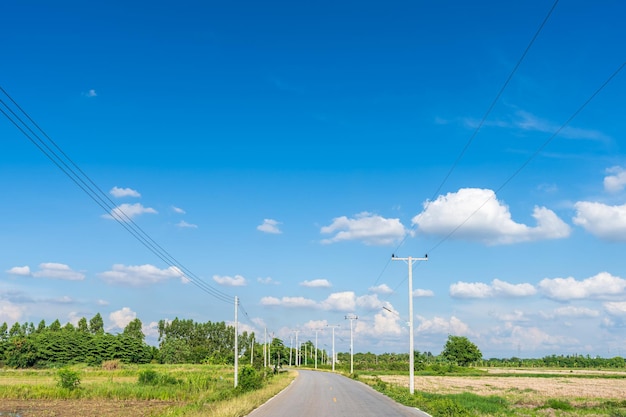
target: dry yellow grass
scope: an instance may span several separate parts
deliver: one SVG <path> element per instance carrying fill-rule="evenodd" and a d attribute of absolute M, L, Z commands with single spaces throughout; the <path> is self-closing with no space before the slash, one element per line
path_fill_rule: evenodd
<path fill-rule="evenodd" d="M 606 399 L 621 400 L 626 399 L 626 378 L 604 378 L 598 377 L 598 372 L 593 372 L 593 377 L 586 378 L 579 373 L 576 377 L 564 376 L 573 374 L 568 371 L 562 376 L 543 377 L 519 376 L 498 377 L 494 376 L 466 377 L 444 376 L 416 376 L 415 381 L 415 389 L 423 392 L 444 394 L 471 393 L 482 396 L 495 395 L 507 398 L 515 403 L 532 404 L 540 403 L 549 398 L 557 398 L 579 403 L 592 403 Z M 382 380 L 393 384 L 408 387 L 409 381 L 406 376 L 380 376 Z M 517 371 L 504 370 L 491 373 L 527 373 L 523 370 Z M 562 374 L 560 372 L 542 371 L 551 373 Z M 536 371 L 528 371 L 536 374 Z"/>

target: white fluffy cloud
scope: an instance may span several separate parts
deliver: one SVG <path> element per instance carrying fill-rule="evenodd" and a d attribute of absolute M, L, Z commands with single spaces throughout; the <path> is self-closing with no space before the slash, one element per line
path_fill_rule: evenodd
<path fill-rule="evenodd" d="M 350 291 L 344 291 L 346 292 L 341 292 L 330 294 L 326 300 L 321 303 L 321 307 L 326 310 L 347 312 L 350 311 L 354 311 L 356 306 L 356 296 L 354 292 Z"/>
<path fill-rule="evenodd" d="M 279 298 L 268 296 L 264 297 L 260 300 L 260 304 L 264 306 L 280 306 L 292 308 L 317 308 L 317 303 L 313 300 L 302 297 L 283 297 L 279 299 Z"/>
<path fill-rule="evenodd" d="M 502 345 L 515 346 L 523 346 L 525 351 L 560 351 L 565 346 L 571 345 L 580 346 L 580 342 L 577 339 L 565 336 L 555 335 L 546 332 L 537 327 L 529 327 L 517 325 L 510 323 L 506 323 L 505 327 L 494 332 L 494 336 L 489 340 L 492 346 Z"/>
<path fill-rule="evenodd" d="M 441 317 L 434 317 L 431 321 L 423 317 L 418 317 L 420 324 L 416 327 L 416 332 L 428 334 L 448 334 L 460 336 L 468 336 L 475 335 L 470 330 L 468 325 L 456 317 L 452 315 L 449 320 Z"/>
<path fill-rule="evenodd" d="M 260 300 L 260 304 L 264 306 L 280 306 L 292 308 L 311 308 L 331 311 L 346 312 L 353 312 L 357 307 L 366 310 L 381 310 L 384 304 L 379 300 L 377 295 L 365 295 L 357 297 L 355 293 L 350 290 L 345 292 L 339 292 L 330 294 L 326 299 L 320 302 L 304 297 L 284 297 L 280 298 L 269 296 L 264 297 Z"/>
<path fill-rule="evenodd" d="M 234 287 L 247 286 L 247 281 L 242 275 L 237 275 L 233 276 L 235 277 L 227 276 L 213 275 L 213 280 L 217 283 L 221 285 Z"/>
<path fill-rule="evenodd" d="M 130 188 L 122 188 L 115 186 L 108 192 L 112 195 L 117 198 L 128 197 L 133 197 L 137 198 L 141 197 L 141 194 L 137 191 Z"/>
<path fill-rule="evenodd" d="M 602 272 L 594 276 L 578 282 L 574 277 L 565 278 L 543 279 L 537 286 L 546 297 L 557 300 L 564 300 L 594 298 L 603 298 L 611 296 L 619 296 L 624 294 L 626 289 L 626 280 L 612 275 L 607 272 Z"/>
<path fill-rule="evenodd" d="M 566 306 L 564 307 L 556 308 L 553 312 L 554 316 L 561 317 L 573 317 L 577 318 L 590 317 L 598 317 L 601 313 L 597 311 L 586 307 Z"/>
<path fill-rule="evenodd" d="M 434 296 L 434 292 L 432 290 L 420 289 L 415 289 L 413 292 L 413 296 L 414 298 L 423 297 L 432 297 Z"/>
<path fill-rule="evenodd" d="M 323 239 L 322 243 L 327 244 L 344 241 L 355 240 L 361 241 L 368 245 L 387 245 L 395 243 L 404 237 L 407 233 L 399 219 L 388 219 L 366 212 L 362 212 L 353 218 L 349 218 L 345 216 L 335 218 L 331 224 L 321 228 L 321 234 L 335 234 L 331 238 Z"/>
<path fill-rule="evenodd" d="M 361 336 L 368 336 L 376 338 L 381 338 L 387 336 L 399 336 L 402 332 L 402 324 L 400 319 L 397 315 L 386 310 L 383 310 L 375 315 L 373 322 L 364 320 L 358 320 L 355 330 L 355 333 Z"/>
<path fill-rule="evenodd" d="M 582 227 L 587 231 L 597 237 L 611 241 L 626 241 L 626 204 L 617 206 L 612 206 L 597 202 L 577 202 L 575 205 L 576 215 L 573 219 L 574 223 Z"/>
<path fill-rule="evenodd" d="M 183 220 L 182 220 L 176 224 L 177 227 L 182 228 L 189 228 L 196 229 L 199 227 L 195 224 L 189 223 Z"/>
<path fill-rule="evenodd" d="M 312 288 L 329 288 L 331 287 L 331 283 L 326 279 L 316 279 L 310 281 L 306 280 L 300 283 L 300 285 L 305 287 Z"/>
<path fill-rule="evenodd" d="M 39 265 L 40 270 L 32 272 L 32 277 L 43 278 L 76 281 L 84 280 L 85 276 L 83 273 L 72 270 L 68 265 L 57 263 L 43 263 Z M 19 275 L 24 275 L 30 269 L 27 267 L 18 267 Z M 15 267 L 11 270 L 14 271 Z"/>
<path fill-rule="evenodd" d="M 121 309 L 113 312 L 109 314 L 109 319 L 112 323 L 113 328 L 123 329 L 133 320 L 137 317 L 137 314 L 128 307 L 124 307 Z"/>
<path fill-rule="evenodd" d="M 117 220 L 121 221 L 126 222 L 135 217 L 146 213 L 151 214 L 159 214 L 155 209 L 148 207 L 144 207 L 141 203 L 129 204 L 124 203 L 115 208 L 108 214 L 103 215 L 104 218 Z"/>
<path fill-rule="evenodd" d="M 384 284 L 380 284 L 380 285 L 374 287 L 370 287 L 369 290 L 370 292 L 378 294 L 389 294 L 393 293 L 393 291 L 388 285 Z"/>
<path fill-rule="evenodd" d="M 605 177 L 603 182 L 605 190 L 612 193 L 618 192 L 623 190 L 626 186 L 626 171 L 621 167 L 618 166 L 607 169 L 607 174 L 611 174 Z"/>
<path fill-rule="evenodd" d="M 267 233 L 274 234 L 281 234 L 282 232 L 279 227 L 279 225 L 283 223 L 281 223 L 273 219 L 264 219 L 263 223 L 261 225 L 257 226 L 257 230 Z"/>
<path fill-rule="evenodd" d="M 461 281 L 450 285 L 450 295 L 455 298 L 480 298 L 503 297 L 520 297 L 534 295 L 536 292 L 535 286 L 527 283 L 517 284 L 512 284 L 498 279 L 494 279 L 491 284 L 479 283 L 469 283 Z"/>
<path fill-rule="evenodd" d="M 384 303 L 379 299 L 377 294 L 371 294 L 369 295 L 365 295 L 357 297 L 356 302 L 359 309 L 369 310 L 371 311 L 382 310 Z"/>
<path fill-rule="evenodd" d="M 614 316 L 626 316 L 626 301 L 621 301 L 617 302 L 606 302 L 604 303 L 604 307 L 608 313 Z"/>
<path fill-rule="evenodd" d="M 532 227 L 513 221 L 508 207 L 497 200 L 494 191 L 486 189 L 466 188 L 454 193 L 449 193 L 444 196 L 440 196 L 434 201 L 424 202 L 424 210 L 413 218 L 412 222 L 419 227 L 420 231 L 427 234 L 446 236 L 452 232 L 454 237 L 463 239 L 479 241 L 491 245 L 506 244 L 547 239 L 567 238 L 570 233 L 570 227 L 565 223 L 552 211 L 544 207 L 535 207 L 533 214 L 538 226 Z"/>
<path fill-rule="evenodd" d="M 277 285 L 280 283 L 270 278 L 272 277 L 267 277 L 263 278 L 258 276 L 257 281 L 258 282 L 264 285 Z"/>
<path fill-rule="evenodd" d="M 5 271 L 8 273 L 12 275 L 25 276 L 30 276 L 31 274 L 30 268 L 29 266 L 17 267 L 17 266 Z"/>
<path fill-rule="evenodd" d="M 106 271 L 99 274 L 100 278 L 110 284 L 124 285 L 136 287 L 159 283 L 169 279 L 178 278 L 185 284 L 189 281 L 180 270 L 174 266 L 164 269 L 160 269 L 155 266 L 149 264 L 134 266 L 128 266 L 121 264 L 114 264 L 111 271 Z"/>
<path fill-rule="evenodd" d="M 7 300 L 1 300 L 0 307 L 0 324 L 5 322 L 9 324 L 19 322 L 22 318 L 24 311 L 24 307 L 13 303 Z"/>

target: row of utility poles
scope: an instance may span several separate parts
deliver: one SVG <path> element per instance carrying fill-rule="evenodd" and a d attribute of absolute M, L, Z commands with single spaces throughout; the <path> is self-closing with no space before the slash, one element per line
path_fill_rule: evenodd
<path fill-rule="evenodd" d="M 404 258 L 397 257 L 392 253 L 392 261 L 403 261 L 407 263 L 408 267 L 409 313 L 409 384 L 410 394 L 414 394 L 414 328 L 413 305 L 413 279 L 412 275 L 413 267 L 413 263 L 417 261 L 428 261 L 428 254 L 421 258 L 408 257 Z M 235 297 L 235 333 L 234 384 L 236 388 L 238 384 L 238 301 L 238 297 Z M 345 315 L 345 319 L 350 321 L 350 373 L 353 374 L 353 357 L 354 353 L 353 338 L 353 321 L 359 318 L 353 314 Z M 335 331 L 340 325 L 336 324 L 326 326 L 332 328 L 332 371 L 335 371 L 336 356 L 335 349 Z M 269 346 L 267 343 L 267 331 L 265 328 L 264 366 L 267 367 L 267 360 L 269 356 Z M 315 329 L 315 369 L 317 369 L 318 335 L 319 329 Z M 299 366 L 298 334 L 301 330 L 295 330 L 296 344 L 296 366 Z M 291 353 L 294 347 L 290 345 L 290 358 L 289 362 L 291 366 Z M 306 363 L 306 352 L 305 354 L 305 365 Z"/>

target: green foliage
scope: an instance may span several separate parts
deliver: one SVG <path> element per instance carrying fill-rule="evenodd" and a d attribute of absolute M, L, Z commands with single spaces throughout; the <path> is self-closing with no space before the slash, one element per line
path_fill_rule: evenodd
<path fill-rule="evenodd" d="M 138 384 L 143 385 L 158 386 L 175 385 L 180 383 L 180 380 L 168 374 L 160 374 L 155 371 L 151 369 L 147 369 L 140 372 L 138 378 Z"/>
<path fill-rule="evenodd" d="M 187 363 L 230 364 L 234 362 L 234 327 L 228 326 L 223 322 L 217 322 L 197 323 L 192 320 L 182 320 L 177 318 L 170 322 L 163 320 L 158 323 L 160 347 L 160 362 L 165 363 Z M 239 336 L 240 354 L 247 355 L 246 349 L 250 346 L 250 338 L 246 332 Z"/>
<path fill-rule="evenodd" d="M 89 322 L 89 330 L 92 334 L 97 335 L 104 333 L 104 325 L 102 317 L 98 312 Z"/>
<path fill-rule="evenodd" d="M 550 408 L 556 410 L 570 411 L 574 409 L 574 408 L 569 402 L 565 400 L 555 399 L 548 399 L 545 404 L 541 407 L 539 408 L 543 409 Z"/>
<path fill-rule="evenodd" d="M 11 329 L 10 336 L 8 331 L 4 337 L 0 331 L 0 361 L 8 366 L 16 368 L 62 366 L 80 363 L 86 363 L 92 365 L 100 365 L 103 361 L 112 360 L 118 360 L 124 363 L 149 363 L 153 357 L 152 348 L 145 343 L 142 337 L 132 333 L 125 333 L 114 335 L 98 331 L 94 333 L 85 330 L 85 320 L 80 320 L 83 324 L 76 328 L 71 325 L 61 326 L 59 321 L 55 320 L 48 328 L 42 320 L 37 328 L 31 323 L 15 324 Z M 94 322 L 97 330 L 98 318 Z"/>
<path fill-rule="evenodd" d="M 57 371 L 58 386 L 62 388 L 67 389 L 71 391 L 79 387 L 81 380 L 79 372 L 68 368 L 62 368 Z"/>
<path fill-rule="evenodd" d="M 258 372 L 252 367 L 247 365 L 242 367 L 239 371 L 238 378 L 238 388 L 242 391 L 249 391 L 261 388 L 263 385 L 263 380 L 262 375 Z"/>
<path fill-rule="evenodd" d="M 444 358 L 449 361 L 457 364 L 461 366 L 468 366 L 473 363 L 482 359 L 482 354 L 476 345 L 471 342 L 467 337 L 449 335 L 443 351 L 441 355 Z"/>

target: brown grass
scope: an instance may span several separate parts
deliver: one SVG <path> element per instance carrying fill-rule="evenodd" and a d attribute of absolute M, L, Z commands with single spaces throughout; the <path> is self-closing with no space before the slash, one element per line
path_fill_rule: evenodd
<path fill-rule="evenodd" d="M 561 376 L 547 377 L 522 376 L 527 371 L 491 370 L 489 373 L 519 373 L 520 376 L 499 377 L 495 376 L 464 377 L 446 376 L 415 376 L 415 389 L 422 392 L 445 394 L 472 393 L 483 396 L 496 395 L 506 398 L 514 403 L 531 405 L 543 403 L 547 399 L 561 399 L 577 403 L 587 403 L 591 404 L 604 400 L 623 400 L 626 396 L 626 378 L 602 378 L 598 376 L 598 372 L 588 373 L 591 377 L 585 378 L 580 372 L 576 373 L 577 377 L 567 377 L 573 374 L 568 371 Z M 409 383 L 408 376 L 380 376 L 381 380 L 397 385 L 408 387 Z M 555 373 L 560 375 L 561 372 L 542 371 L 542 373 Z M 529 371 L 536 374 L 540 372 Z"/>

